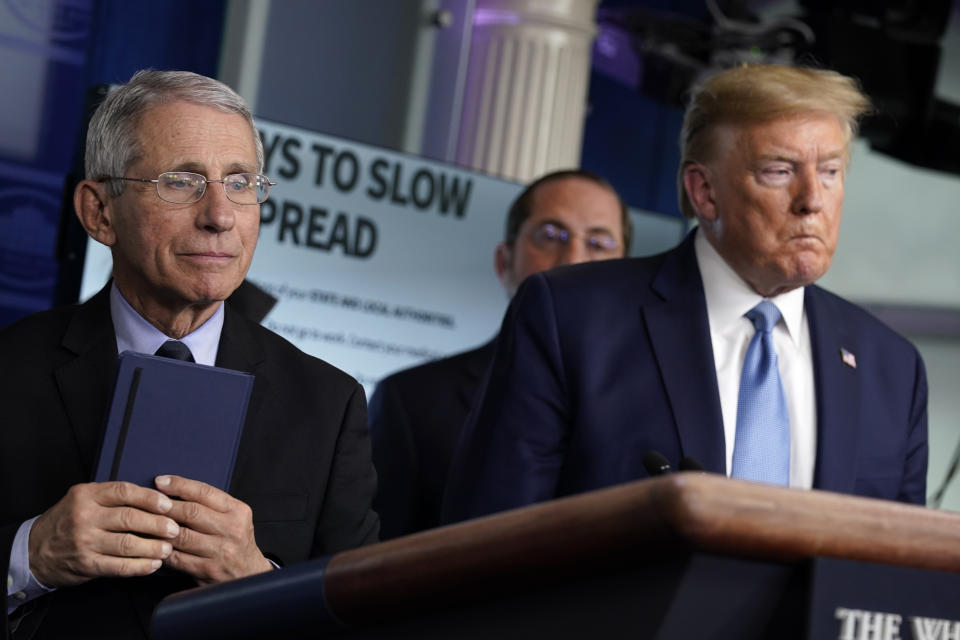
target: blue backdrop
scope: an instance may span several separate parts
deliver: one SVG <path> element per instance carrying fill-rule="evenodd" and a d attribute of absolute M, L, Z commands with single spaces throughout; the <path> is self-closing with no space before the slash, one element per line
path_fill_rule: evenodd
<path fill-rule="evenodd" d="M 87 88 L 97 84 L 126 81 L 136 70 L 147 67 L 188 69 L 208 75 L 216 75 L 225 11 L 225 0 L 167 0 L 155 3 L 136 3 L 120 0 L 0 0 L 0 157 L 0 326 L 52 304 L 58 268 L 57 235 L 65 178 L 82 156 L 80 142 Z"/>

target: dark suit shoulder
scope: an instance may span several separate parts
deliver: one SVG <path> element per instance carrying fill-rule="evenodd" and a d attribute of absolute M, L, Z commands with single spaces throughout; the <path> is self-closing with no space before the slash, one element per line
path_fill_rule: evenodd
<path fill-rule="evenodd" d="M 553 291 L 568 291 L 589 296 L 629 295 L 633 299 L 652 291 L 657 284 L 669 290 L 680 288 L 701 291 L 702 287 L 694 249 L 695 232 L 690 232 L 684 240 L 676 246 L 661 253 L 649 256 L 598 261 L 563 266 L 529 277 L 528 281 L 542 278 Z"/>
<path fill-rule="evenodd" d="M 810 285 L 805 293 L 811 304 L 818 305 L 831 320 L 841 327 L 844 332 L 853 337 L 858 337 L 862 340 L 869 340 L 900 353 L 914 357 L 920 357 L 916 347 L 906 338 L 891 328 L 864 308 L 816 285 Z"/>
<path fill-rule="evenodd" d="M 328 362 L 306 353 L 278 334 L 248 319 L 228 306 L 227 322 L 233 324 L 229 335 L 237 337 L 241 347 L 247 350 L 246 356 L 252 358 L 266 356 L 267 362 L 277 364 L 271 369 L 271 374 L 280 374 L 287 379 L 315 380 L 319 378 L 333 391 L 352 392 L 359 384 L 356 379 Z M 255 345 L 256 349 L 250 350 L 250 345 Z"/>
<path fill-rule="evenodd" d="M 8 361 L 23 357 L 30 366 L 55 367 L 80 355 L 94 354 L 94 361 L 113 360 L 116 356 L 116 344 L 109 306 L 109 284 L 90 299 L 80 304 L 62 306 L 30 315 L 5 328 L 0 331 L 0 347 Z"/>
<path fill-rule="evenodd" d="M 0 330 L 0 345 L 6 357 L 22 352 L 35 352 L 39 349 L 48 350 L 51 344 L 57 344 L 66 330 L 80 305 L 70 305 L 40 312 L 29 315 Z"/>
<path fill-rule="evenodd" d="M 486 369 L 493 357 L 494 345 L 492 341 L 480 347 L 397 372 L 380 381 L 370 401 L 370 420 L 374 462 L 381 480 L 374 506 L 381 517 L 382 536 L 386 539 L 439 525 L 441 501 L 452 457 L 461 429 Z"/>
<path fill-rule="evenodd" d="M 441 384 L 451 379 L 472 378 L 480 378 L 492 358 L 494 349 L 494 343 L 490 342 L 478 348 L 455 354 L 396 372 L 386 377 L 378 383 L 378 387 L 415 390 L 423 393 L 424 385 Z"/>
<path fill-rule="evenodd" d="M 650 257 L 618 259 L 569 265 L 532 275 L 521 284 L 507 314 L 507 322 L 512 321 L 513 314 L 538 316 L 542 313 L 556 314 L 555 321 L 572 329 L 596 319 L 606 323 L 616 317 L 633 317 L 634 311 L 646 303 L 660 300 L 654 289 L 654 284 L 668 254 L 661 254 Z"/>
<path fill-rule="evenodd" d="M 543 273 L 543 280 L 553 289 L 583 292 L 600 291 L 607 296 L 610 292 L 633 290 L 639 284 L 647 284 L 655 277 L 670 251 L 652 256 L 596 261 L 562 266 Z"/>

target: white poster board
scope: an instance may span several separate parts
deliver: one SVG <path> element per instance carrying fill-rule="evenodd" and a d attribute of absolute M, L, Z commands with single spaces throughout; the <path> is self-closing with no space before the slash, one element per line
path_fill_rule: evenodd
<path fill-rule="evenodd" d="M 508 300 L 493 273 L 493 249 L 502 237 L 506 209 L 521 189 L 518 185 L 438 163 L 263 121 L 259 125 L 265 142 L 266 173 L 279 182 L 262 208 L 260 240 L 248 278 L 280 299 L 264 324 L 305 350 L 347 371 L 370 389 L 380 377 L 392 371 L 482 343 L 496 333 Z"/>

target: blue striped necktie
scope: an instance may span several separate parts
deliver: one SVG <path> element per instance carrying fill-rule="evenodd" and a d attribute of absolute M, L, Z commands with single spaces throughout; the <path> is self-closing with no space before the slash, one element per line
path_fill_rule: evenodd
<path fill-rule="evenodd" d="M 788 486 L 790 461 L 790 431 L 788 410 L 783 387 L 779 373 L 773 341 L 772 330 L 782 315 L 772 302 L 763 301 L 744 315 L 754 324 L 756 331 L 748 347 L 743 367 L 738 399 L 736 431 L 732 467 L 732 477 Z"/>

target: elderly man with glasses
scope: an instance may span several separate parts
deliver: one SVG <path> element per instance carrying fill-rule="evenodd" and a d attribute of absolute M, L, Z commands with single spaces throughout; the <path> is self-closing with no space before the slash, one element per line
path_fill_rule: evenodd
<path fill-rule="evenodd" d="M 223 302 L 243 281 L 257 243 L 260 209 L 273 183 L 262 174 L 263 150 L 248 108 L 235 92 L 215 80 L 184 72 L 141 72 L 109 95 L 91 119 L 86 150 L 86 179 L 77 186 L 73 204 L 88 235 L 112 249 L 113 281 L 87 303 L 34 315 L 0 332 L 5 374 L 0 393 L 5 412 L 0 437 L 0 559 L 7 577 L 8 629 L 17 637 L 124 637 L 144 635 L 154 604 L 171 591 L 246 576 L 376 540 L 379 519 L 370 508 L 375 485 L 366 425 L 364 392 L 355 380 L 246 319 Z M 88 483 L 110 395 L 117 353 L 127 350 L 150 354 L 173 346 L 197 362 L 248 372 L 256 376 L 229 494 L 189 478 L 161 475 L 152 489 L 119 482 Z"/>

